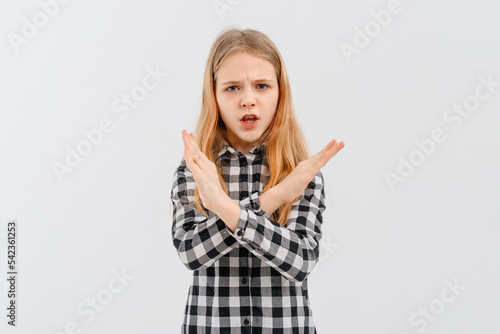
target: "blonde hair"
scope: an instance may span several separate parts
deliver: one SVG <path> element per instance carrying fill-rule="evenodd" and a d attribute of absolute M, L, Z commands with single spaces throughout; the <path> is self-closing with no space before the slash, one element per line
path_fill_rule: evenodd
<path fill-rule="evenodd" d="M 244 51 L 268 60 L 275 67 L 279 90 L 279 95 L 276 113 L 268 128 L 262 135 L 263 142 L 268 141 L 265 151 L 270 173 L 270 178 L 263 191 L 264 192 L 276 185 L 286 178 L 301 161 L 309 158 L 309 151 L 302 132 L 295 115 L 288 77 L 282 57 L 274 43 L 264 34 L 256 30 L 231 28 L 219 34 L 213 44 L 207 60 L 203 82 L 202 103 L 201 110 L 196 129 L 195 137 L 202 152 L 216 165 L 216 155 L 223 147 L 226 137 L 226 129 L 218 110 L 215 91 L 214 75 L 217 71 L 226 57 L 235 52 Z M 271 219 L 284 226 L 288 220 L 294 200 L 281 206 L 271 215 Z M 198 187 L 195 187 L 195 202 L 199 210 L 208 216 L 201 205 Z M 229 193 L 219 167 L 218 171 L 220 183 L 224 191 Z"/>

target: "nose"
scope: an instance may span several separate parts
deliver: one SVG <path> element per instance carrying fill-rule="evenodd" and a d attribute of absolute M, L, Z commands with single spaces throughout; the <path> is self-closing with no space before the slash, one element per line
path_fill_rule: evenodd
<path fill-rule="evenodd" d="M 246 89 L 242 97 L 241 103 L 242 107 L 254 107 L 255 105 L 255 96 L 254 92 L 250 89 Z"/>
<path fill-rule="evenodd" d="M 243 102 L 242 105 L 243 107 L 252 106 L 252 107 L 255 106 L 255 103 L 249 103 Z"/>

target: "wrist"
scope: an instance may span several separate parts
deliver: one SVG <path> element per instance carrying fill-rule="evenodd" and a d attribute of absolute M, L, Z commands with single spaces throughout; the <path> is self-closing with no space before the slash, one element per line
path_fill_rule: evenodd
<path fill-rule="evenodd" d="M 235 232 L 239 222 L 240 212 L 241 212 L 240 205 L 233 200 L 226 194 L 224 192 L 224 196 L 220 196 L 217 200 L 213 202 L 213 208 L 210 210 L 221 219 L 232 232 Z"/>
<path fill-rule="evenodd" d="M 262 210 L 264 211 L 270 216 L 281 206 L 286 203 L 284 203 L 281 199 L 280 194 L 279 184 L 271 188 L 266 191 L 259 196 L 259 200 L 261 205 Z"/>
<path fill-rule="evenodd" d="M 221 193 L 211 201 L 211 207 L 207 209 L 212 211 L 216 214 L 220 213 L 222 211 L 230 205 L 230 201 L 232 201 L 232 200 L 225 192 L 221 191 Z"/>

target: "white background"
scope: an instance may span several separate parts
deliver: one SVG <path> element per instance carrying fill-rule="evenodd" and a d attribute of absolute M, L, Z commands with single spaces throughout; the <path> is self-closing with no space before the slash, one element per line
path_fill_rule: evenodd
<path fill-rule="evenodd" d="M 43 1 L 2 1 L 0 12 L 0 248 L 1 278 L 6 276 L 7 221 L 18 221 L 18 270 L 17 327 L 7 326 L 7 280 L 0 280 L 0 333 L 65 333 L 121 333 L 179 333 L 192 272 L 182 265 L 171 240 L 170 193 L 173 173 L 183 155 L 182 130 L 194 131 L 201 101 L 202 76 L 210 47 L 219 31 L 231 25 L 257 29 L 267 34 L 281 50 L 290 78 L 296 111 L 313 155 L 334 138 L 345 141 L 345 148 L 322 169 L 326 182 L 326 203 L 320 261 L 308 279 L 311 304 L 318 333 L 389 334 L 417 333 L 498 334 L 499 296 L 500 150 L 500 6 L 493 1 L 401 0 L 389 23 L 371 36 L 369 44 L 348 57 L 340 49 L 343 42 L 354 46 L 358 33 L 376 22 L 373 13 L 388 9 L 389 1 L 80 1 L 59 4 L 55 14 L 43 23 Z M 94 130 L 107 118 L 114 126 L 71 171 L 58 177 L 53 164 L 64 164 L 69 151 L 87 141 L 82 132 Z M 120 96 L 140 87 L 150 68 L 169 73 L 127 116 L 113 111 L 113 103 L 124 106 Z M 398 174 L 400 163 L 411 158 L 415 168 L 391 187 L 386 173 Z M 428 141 L 439 128 L 446 139 L 424 154 L 415 141 Z M 21 38 L 26 21 L 32 22 L 38 17 L 38 31 L 16 47 L 12 35 Z M 475 99 L 479 104 L 466 118 L 447 110 Z M 98 297 L 107 301 L 91 320 L 89 300 Z M 114 271 L 134 277 L 122 286 L 114 280 Z M 480 76 L 496 83 L 490 90 L 481 85 Z M 110 281 L 122 290 L 115 293 L 107 291 Z M 218 13 L 213 4 L 227 4 L 226 11 Z M 453 293 L 447 282 L 461 286 Z M 487 98 L 476 100 L 476 89 Z M 445 121 L 445 115 L 462 121 Z"/>

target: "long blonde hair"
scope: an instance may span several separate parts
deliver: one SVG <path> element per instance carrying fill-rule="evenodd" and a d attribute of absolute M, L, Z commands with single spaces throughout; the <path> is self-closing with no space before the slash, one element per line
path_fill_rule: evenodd
<path fill-rule="evenodd" d="M 279 95 L 276 113 L 268 128 L 262 135 L 263 142 L 267 141 L 265 152 L 268 163 L 270 174 L 269 180 L 263 191 L 264 192 L 276 185 L 286 178 L 301 161 L 309 158 L 309 151 L 302 132 L 295 115 L 287 72 L 282 57 L 274 43 L 264 33 L 251 29 L 243 29 L 231 28 L 220 33 L 213 44 L 207 60 L 203 82 L 202 103 L 200 115 L 196 128 L 195 138 L 202 152 L 216 165 L 216 155 L 222 148 L 226 140 L 226 129 L 219 113 L 215 92 L 214 75 L 228 55 L 238 51 L 245 51 L 268 60 L 275 67 L 279 90 Z M 281 206 L 271 215 L 271 219 L 284 226 L 288 220 L 293 202 L 289 202 Z M 198 187 L 195 187 L 195 199 L 198 209 L 208 217 L 201 204 Z M 218 171 L 220 183 L 224 191 L 229 193 L 219 167 Z"/>

